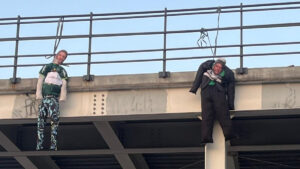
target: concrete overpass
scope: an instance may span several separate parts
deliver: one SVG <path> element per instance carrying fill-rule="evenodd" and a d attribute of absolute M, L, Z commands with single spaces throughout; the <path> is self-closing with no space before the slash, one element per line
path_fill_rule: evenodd
<path fill-rule="evenodd" d="M 0 80 L 0 168 L 13 169 L 19 168 L 32 169 L 36 168 L 49 169 L 95 169 L 189 169 L 212 168 L 218 166 L 237 169 L 260 168 L 300 168 L 300 137 L 299 133 L 300 125 L 300 99 L 296 96 L 300 96 L 300 67 L 288 67 L 284 68 L 265 68 L 249 69 L 248 74 L 236 75 L 237 84 L 236 89 L 236 110 L 231 112 L 241 139 L 226 144 L 222 133 L 216 124 L 214 136 L 217 143 L 204 147 L 200 142 L 201 109 L 199 91 L 196 96 L 188 92 L 196 72 L 184 72 L 172 73 L 170 78 L 159 78 L 157 74 L 146 74 L 103 76 L 98 76 L 91 82 L 84 81 L 81 77 L 70 77 L 68 102 L 62 104 L 61 111 L 61 121 L 59 130 L 58 143 L 59 151 L 35 151 L 37 107 L 38 103 L 34 99 L 34 93 L 37 79 L 22 79 L 20 83 L 11 84 L 9 80 Z M 48 134 L 45 140 L 49 140 Z M 45 143 L 49 145 L 49 141 Z"/>

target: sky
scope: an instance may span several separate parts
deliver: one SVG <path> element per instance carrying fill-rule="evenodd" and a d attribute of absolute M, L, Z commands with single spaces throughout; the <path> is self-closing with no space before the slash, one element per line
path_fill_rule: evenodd
<path fill-rule="evenodd" d="M 279 2 L 290 2 L 281 0 L 193 0 L 53 0 L 49 1 L 33 0 L 3 0 L 0 7 L 0 14 L 1 18 L 23 17 L 40 16 L 86 14 L 93 12 L 93 14 L 144 11 L 180 9 L 237 5 L 241 3 L 246 4 L 272 3 Z M 163 46 L 163 35 L 155 35 L 153 36 L 115 37 L 111 38 L 93 38 L 92 43 L 92 52 L 147 49 L 161 49 Z M 98 21 L 93 23 L 93 34 L 137 32 L 163 31 L 163 18 L 149 18 L 147 19 L 134 19 L 103 21 Z M 279 42 L 298 41 L 300 37 L 299 27 L 292 27 L 288 28 L 281 28 L 249 30 L 244 30 L 244 43 L 258 43 Z M 162 62 L 151 62 L 143 63 L 134 63 L 100 64 L 92 65 L 91 74 L 97 75 L 133 74 L 148 73 L 156 73 L 162 71 Z M 250 12 L 244 14 L 244 25 L 251 25 L 294 22 L 299 22 L 299 14 L 300 10 L 294 10 L 259 12 Z M 182 30 L 206 28 L 213 28 L 217 27 L 217 14 L 205 15 L 170 17 L 168 19 L 168 31 L 175 30 Z M 264 67 L 284 67 L 292 65 L 299 66 L 299 55 L 286 55 L 284 56 L 268 56 L 246 57 L 244 61 L 244 66 L 249 68 Z M 53 50 L 54 40 L 41 40 L 37 41 L 21 41 L 19 47 L 19 54 L 36 54 L 51 53 Z M 50 24 L 33 24 L 21 25 L 20 32 L 20 37 L 33 36 L 52 36 L 56 34 L 57 23 Z M 92 55 L 92 61 L 112 61 L 134 59 L 162 58 L 162 52 L 152 52 L 150 53 L 112 54 L 100 55 Z M 184 47 L 197 47 L 197 41 L 201 33 L 178 34 L 171 34 L 167 36 L 167 48 Z M 173 72 L 190 71 L 195 71 L 201 63 L 206 60 L 200 59 L 190 60 L 168 61 L 167 66 L 167 71 Z M 244 54 L 276 52 L 284 52 L 299 51 L 299 45 L 250 47 L 244 48 Z M 79 52 L 87 52 L 88 48 L 88 39 L 72 39 L 70 40 L 62 40 L 58 49 L 67 49 L 70 53 Z M 64 23 L 63 35 L 88 34 L 89 28 L 89 22 Z M 210 49 L 198 49 L 187 51 L 167 51 L 167 58 L 199 56 L 212 56 Z M 9 65 L 13 64 L 13 59 L 1 58 L 1 56 L 14 55 L 15 47 L 15 42 L 0 42 L 0 65 Z M 220 31 L 218 38 L 218 45 L 239 44 L 240 39 L 239 35 L 239 31 Z M 220 14 L 220 27 L 235 26 L 239 26 L 239 13 L 234 14 Z M 37 77 L 40 66 L 18 68 L 17 76 L 23 78 L 30 78 Z M 0 25 L 0 38 L 6 38 L 15 37 L 16 31 L 16 25 Z M 70 76 L 82 76 L 86 74 L 86 65 L 71 65 L 66 68 Z M 19 58 L 18 64 L 45 64 L 51 62 L 50 58 Z M 232 55 L 239 54 L 239 48 L 223 48 L 217 50 L 217 55 Z M 12 68 L 0 68 L 0 79 L 7 79 L 11 77 L 13 73 Z M 240 62 L 238 58 L 227 58 L 227 65 L 233 69 L 238 68 Z M 88 58 L 85 56 L 69 56 L 66 62 L 85 62 Z M 213 44 L 217 32 L 209 32 L 210 39 Z"/>

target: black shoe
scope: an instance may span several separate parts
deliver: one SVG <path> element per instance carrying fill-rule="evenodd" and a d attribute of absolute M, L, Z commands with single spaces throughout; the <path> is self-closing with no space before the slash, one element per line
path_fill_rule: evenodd
<path fill-rule="evenodd" d="M 43 149 L 43 147 L 36 147 L 36 151 L 42 151 Z"/>
<path fill-rule="evenodd" d="M 57 147 L 53 147 L 51 146 L 49 150 L 52 151 L 57 151 Z"/>

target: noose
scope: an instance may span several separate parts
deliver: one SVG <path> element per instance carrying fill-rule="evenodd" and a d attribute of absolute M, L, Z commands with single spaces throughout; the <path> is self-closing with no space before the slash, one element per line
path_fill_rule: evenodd
<path fill-rule="evenodd" d="M 210 48 L 213 56 L 213 60 L 215 58 L 217 50 L 217 46 L 219 30 L 220 17 L 221 11 L 221 7 L 218 7 L 218 8 L 216 12 L 218 13 L 217 26 L 217 30 L 215 40 L 215 45 L 214 50 L 211 44 L 211 42 L 209 36 L 208 31 L 203 28 L 200 29 L 200 36 L 198 40 L 197 39 L 197 43 L 198 47 L 203 47 L 205 43 L 206 47 L 207 45 L 207 43 L 205 39 L 207 38 L 209 45 Z"/>
<path fill-rule="evenodd" d="M 61 17 L 58 22 L 57 27 L 56 35 L 55 40 L 53 51 L 53 55 L 47 56 L 44 57 L 47 59 L 48 59 L 52 57 L 53 56 L 55 56 L 55 54 L 59 45 L 59 43 L 60 43 L 63 30 L 64 21 L 64 17 Z"/>
<path fill-rule="evenodd" d="M 45 56 L 46 59 L 48 59 L 56 55 L 56 52 L 58 47 L 61 40 L 62 33 L 63 33 L 64 17 L 61 17 L 58 22 L 57 27 L 56 35 L 55 40 L 53 51 L 53 54 L 48 56 Z M 65 64 L 61 64 L 68 67 L 70 65 Z"/>

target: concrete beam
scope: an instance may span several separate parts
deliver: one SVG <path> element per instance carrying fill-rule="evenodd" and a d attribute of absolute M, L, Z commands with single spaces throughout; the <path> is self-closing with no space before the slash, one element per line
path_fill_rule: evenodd
<path fill-rule="evenodd" d="M 104 119 L 109 118 L 119 120 L 113 116 L 119 117 L 126 116 L 130 119 L 138 119 L 139 115 L 149 115 L 149 119 L 157 114 L 165 114 L 165 117 L 177 113 L 190 112 L 199 113 L 201 110 L 199 91 L 196 96 L 188 92 L 188 88 L 170 88 L 166 89 L 157 89 L 131 90 L 96 92 L 71 92 L 66 102 L 61 105 L 61 117 L 78 117 L 78 119 L 83 119 L 87 116 L 93 117 L 100 116 Z M 259 112 L 263 109 L 262 113 L 268 110 L 272 115 L 274 108 L 279 115 L 282 111 L 291 112 L 288 114 L 299 114 L 300 111 L 295 112 L 300 106 L 300 102 L 296 99 L 296 95 L 300 95 L 300 83 L 287 83 L 283 84 L 261 85 L 239 85 L 237 86 L 235 106 L 238 111 L 245 112 Z M 13 119 L 36 118 L 38 109 L 38 104 L 34 99 L 34 95 L 0 95 L 0 119 Z"/>
<path fill-rule="evenodd" d="M 175 72 L 177 73 L 172 73 L 171 77 L 163 79 L 159 78 L 156 73 L 152 74 L 119 75 L 107 76 L 95 76 L 94 81 L 88 82 L 84 81 L 81 77 L 71 77 L 68 85 L 71 92 L 99 91 L 122 90 L 151 89 L 174 88 L 178 88 L 191 87 L 191 86 L 197 72 Z M 248 69 L 248 74 L 238 75 L 237 73 L 236 78 L 237 84 L 258 84 L 277 83 L 300 82 L 300 67 L 287 67 L 265 68 L 258 68 Z M 0 94 L 17 94 L 34 93 L 36 86 L 37 78 L 33 79 L 22 79 L 20 83 L 12 85 L 9 80 L 0 80 Z"/>
<path fill-rule="evenodd" d="M 124 150 L 124 148 L 122 144 L 117 136 L 109 123 L 110 122 L 94 122 L 94 124 L 98 131 L 102 136 L 105 141 L 111 150 Z M 130 158 L 128 154 L 124 153 L 121 154 L 117 153 L 115 154 L 114 154 L 117 160 L 123 169 L 136 169 L 136 167 L 133 162 Z"/>

